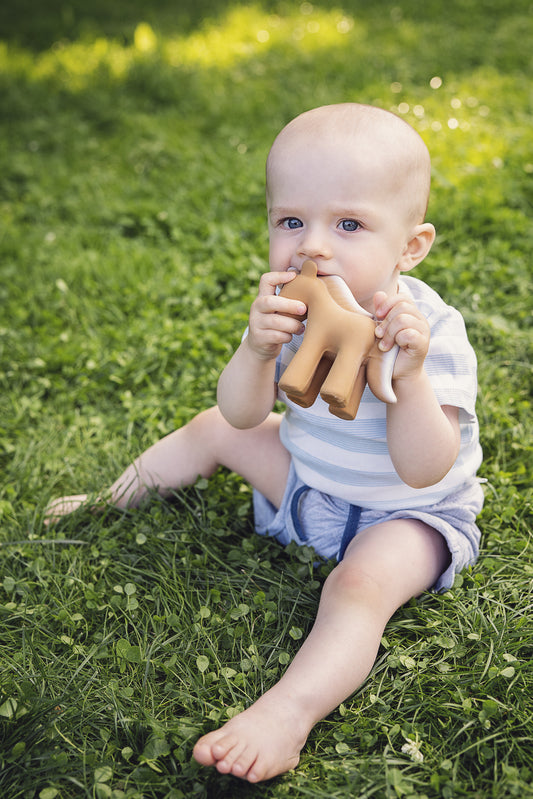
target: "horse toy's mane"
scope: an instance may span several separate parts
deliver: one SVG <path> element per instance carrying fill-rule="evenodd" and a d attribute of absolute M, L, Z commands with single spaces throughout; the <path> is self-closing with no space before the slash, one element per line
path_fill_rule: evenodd
<path fill-rule="evenodd" d="M 283 286 L 280 292 L 282 296 L 303 301 L 307 306 L 307 324 L 302 344 L 287 367 L 278 385 L 294 403 L 304 407 L 311 407 L 319 394 L 328 403 L 330 412 L 342 419 L 355 419 L 366 382 L 376 397 L 386 403 L 396 403 L 396 398 L 392 386 L 392 375 L 398 347 L 384 353 L 379 349 L 375 335 L 376 319 L 358 304 L 343 280 L 337 276 L 318 276 L 316 262 L 307 260 L 296 278 Z"/>

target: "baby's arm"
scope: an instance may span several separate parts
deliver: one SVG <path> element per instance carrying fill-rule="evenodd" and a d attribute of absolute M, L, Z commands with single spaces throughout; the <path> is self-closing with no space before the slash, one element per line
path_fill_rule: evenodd
<path fill-rule="evenodd" d="M 424 368 L 424 361 L 429 347 L 430 331 L 427 320 L 417 308 L 411 299 L 400 294 L 389 298 L 382 292 L 378 292 L 374 299 L 377 319 L 381 321 L 375 333 L 381 340 L 380 348 L 388 351 L 396 342 L 400 349 L 393 374 L 394 388 L 398 403 L 387 406 L 387 438 L 390 455 L 396 469 L 403 481 L 412 487 L 421 488 L 436 484 L 446 475 L 457 458 L 460 444 L 460 434 L 457 408 L 450 406 L 440 406 Z"/>
<path fill-rule="evenodd" d="M 305 314 L 305 304 L 275 296 L 275 285 L 293 280 L 294 273 L 272 273 L 262 278 L 259 294 L 252 307 L 248 337 L 241 345 L 220 380 L 219 395 L 226 421 L 216 407 L 200 413 L 185 426 L 176 430 L 154 444 L 136 459 L 104 494 L 94 500 L 92 507 L 96 511 L 108 503 L 123 507 L 135 506 L 148 492 L 157 490 L 162 496 L 194 482 L 200 474 L 206 478 L 222 463 L 237 472 L 243 463 L 238 457 L 234 428 L 253 428 L 266 418 L 274 403 L 274 380 L 275 360 L 283 342 L 290 341 L 292 334 L 299 331 L 301 323 L 280 314 L 289 312 Z M 46 512 L 47 523 L 53 522 L 88 502 L 87 494 L 60 497 L 50 504 Z M 269 436 L 270 425 L 263 434 Z"/>
<path fill-rule="evenodd" d="M 251 307 L 248 334 L 222 373 L 218 382 L 217 401 L 220 409 L 226 420 L 235 427 L 242 429 L 254 427 L 261 423 L 272 409 L 276 398 L 275 375 L 275 363 L 283 344 L 289 342 L 293 335 L 301 331 L 301 322 L 290 317 L 286 314 L 306 314 L 305 303 L 281 297 L 276 294 L 276 285 L 290 282 L 296 276 L 296 272 L 268 272 L 261 277 L 258 294 Z"/>

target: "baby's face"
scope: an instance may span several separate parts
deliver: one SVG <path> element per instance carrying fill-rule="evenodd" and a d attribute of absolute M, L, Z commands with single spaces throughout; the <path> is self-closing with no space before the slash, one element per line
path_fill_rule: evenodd
<path fill-rule="evenodd" d="M 395 294 L 403 255 L 413 227 L 405 191 L 400 190 L 402 183 L 397 166 L 364 141 L 361 147 L 343 147 L 339 142 L 317 143 L 310 139 L 307 145 L 292 141 L 277 150 L 270 167 L 267 200 L 270 243 L 270 267 L 272 271 L 285 271 L 292 267 L 299 269 L 304 261 L 309 258 L 317 262 L 319 274 L 337 274 L 345 280 L 357 301 L 369 311 L 373 311 L 373 296 L 378 289 Z"/>

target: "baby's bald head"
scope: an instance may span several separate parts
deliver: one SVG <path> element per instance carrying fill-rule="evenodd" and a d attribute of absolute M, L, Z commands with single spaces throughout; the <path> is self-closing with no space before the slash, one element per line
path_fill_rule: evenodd
<path fill-rule="evenodd" d="M 429 153 L 425 144 L 417 132 L 406 122 L 392 113 L 376 107 L 355 103 L 346 103 L 319 107 L 303 113 L 288 123 L 276 137 L 267 160 L 267 197 L 274 170 L 296 151 L 321 149 L 324 159 L 331 153 L 345 152 L 348 159 L 351 151 L 368 160 L 369 165 L 376 164 L 376 180 L 385 175 L 389 182 L 391 193 L 401 197 L 411 222 L 416 225 L 424 220 L 429 198 L 431 164 Z"/>

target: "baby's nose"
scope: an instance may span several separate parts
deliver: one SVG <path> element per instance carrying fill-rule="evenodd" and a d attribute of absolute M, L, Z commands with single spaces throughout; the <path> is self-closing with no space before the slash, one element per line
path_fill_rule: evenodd
<path fill-rule="evenodd" d="M 313 259 L 319 258 L 328 259 L 332 257 L 331 248 L 326 233 L 319 230 L 308 229 L 305 233 L 301 241 L 299 249 L 299 255 Z"/>

